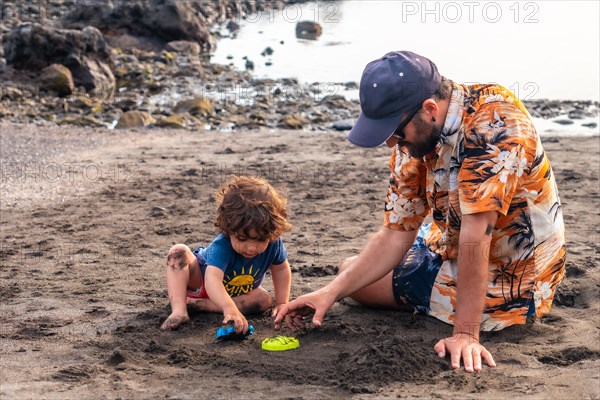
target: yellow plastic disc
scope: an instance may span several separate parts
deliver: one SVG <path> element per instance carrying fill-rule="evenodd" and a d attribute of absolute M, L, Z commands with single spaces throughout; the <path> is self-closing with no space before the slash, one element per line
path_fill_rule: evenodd
<path fill-rule="evenodd" d="M 299 342 L 296 338 L 292 337 L 284 336 L 276 336 L 276 337 L 264 339 L 262 343 L 262 349 L 269 351 L 281 351 L 293 349 L 297 348 L 300 346 Z"/>

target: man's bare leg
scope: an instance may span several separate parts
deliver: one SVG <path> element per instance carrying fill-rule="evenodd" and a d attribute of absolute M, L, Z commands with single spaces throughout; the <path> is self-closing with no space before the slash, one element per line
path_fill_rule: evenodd
<path fill-rule="evenodd" d="M 411 312 L 415 309 L 409 305 L 399 305 L 396 301 L 393 291 L 392 284 L 392 279 L 393 271 L 392 271 L 379 280 L 356 291 L 349 296 L 356 301 L 365 306 L 377 309 L 398 310 L 409 311 Z M 351 257 L 343 261 L 340 266 L 338 274 L 350 267 L 356 258 L 357 257 Z"/>

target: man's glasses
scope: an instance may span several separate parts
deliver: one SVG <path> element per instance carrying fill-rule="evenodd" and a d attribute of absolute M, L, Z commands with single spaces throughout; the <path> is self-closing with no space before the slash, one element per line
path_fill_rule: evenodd
<path fill-rule="evenodd" d="M 420 106 L 411 111 L 410 113 L 404 121 L 399 124 L 392 135 L 392 137 L 399 138 L 397 139 L 403 140 L 405 139 L 405 135 L 403 131 L 403 130 L 417 113 L 418 113 L 421 108 L 421 106 Z"/>

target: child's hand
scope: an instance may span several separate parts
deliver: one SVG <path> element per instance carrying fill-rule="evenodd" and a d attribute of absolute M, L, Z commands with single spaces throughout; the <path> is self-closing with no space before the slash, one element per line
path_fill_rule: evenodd
<path fill-rule="evenodd" d="M 223 311 L 224 316 L 223 323 L 226 326 L 229 322 L 233 322 L 236 333 L 240 334 L 241 333 L 246 333 L 248 330 L 248 323 L 246 319 L 240 311 L 234 306 Z"/>
<path fill-rule="evenodd" d="M 173 312 L 163 323 L 161 326 L 161 330 L 175 330 L 181 325 L 188 322 L 190 317 L 186 314 L 182 314 Z"/>
<path fill-rule="evenodd" d="M 272 318 L 275 318 L 277 315 L 281 307 L 288 303 L 283 303 L 281 304 L 277 304 L 273 309 L 271 314 Z"/>

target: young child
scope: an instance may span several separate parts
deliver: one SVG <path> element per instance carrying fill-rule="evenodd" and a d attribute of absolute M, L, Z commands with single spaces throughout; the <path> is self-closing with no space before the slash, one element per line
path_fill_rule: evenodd
<path fill-rule="evenodd" d="M 291 282 L 291 272 L 287 257 L 287 252 L 280 235 L 292 228 L 287 220 L 286 199 L 263 179 L 235 175 L 231 181 L 223 186 L 217 194 L 218 206 L 215 225 L 221 232 L 207 248 L 199 247 L 193 252 L 184 244 L 176 244 L 168 251 L 166 272 L 167 286 L 172 312 L 160 328 L 164 330 L 171 330 L 188 321 L 187 304 L 206 312 L 223 312 L 223 325 L 233 321 L 236 333 L 247 333 L 248 323 L 243 314 L 263 313 L 272 306 L 272 297 L 261 285 L 267 270 L 271 271 L 274 289 L 275 305 L 272 315 L 276 315 L 279 307 L 289 301 Z"/>

